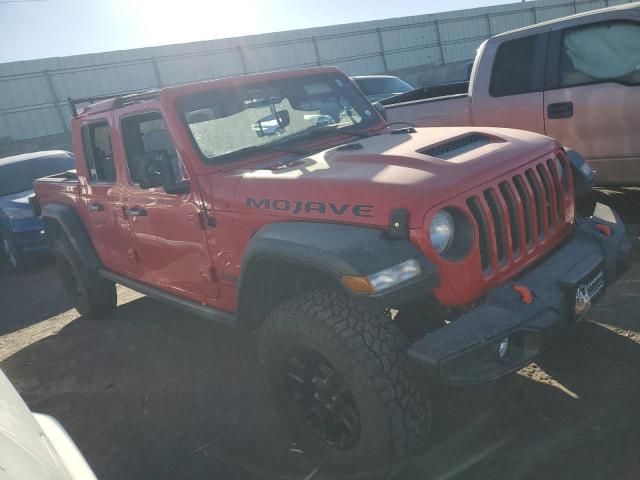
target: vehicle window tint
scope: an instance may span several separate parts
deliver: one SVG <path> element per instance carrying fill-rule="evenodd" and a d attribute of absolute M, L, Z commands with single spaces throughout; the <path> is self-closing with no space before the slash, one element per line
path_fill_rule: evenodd
<path fill-rule="evenodd" d="M 109 125 L 105 122 L 91 124 L 83 127 L 83 141 L 84 151 L 90 178 L 94 182 L 105 182 L 110 183 L 116 181 L 116 175 L 112 151 Z"/>
<path fill-rule="evenodd" d="M 141 154 L 157 151 L 164 151 L 168 155 L 176 182 L 184 179 L 184 168 L 169 134 L 166 124 L 160 113 L 152 112 L 123 118 L 122 124 L 123 136 L 128 166 L 132 182 L 139 183 L 139 171 Z"/>
<path fill-rule="evenodd" d="M 541 76 L 535 73 L 536 65 L 538 35 L 531 36 L 504 42 L 498 48 L 492 71 L 490 85 L 490 96 L 498 97 L 532 92 L 542 90 Z"/>
<path fill-rule="evenodd" d="M 640 25 L 629 22 L 618 21 L 596 24 L 584 27 L 567 30 L 563 36 L 563 44 L 560 62 L 560 85 L 564 87 L 596 82 L 615 81 L 626 84 L 640 84 Z"/>

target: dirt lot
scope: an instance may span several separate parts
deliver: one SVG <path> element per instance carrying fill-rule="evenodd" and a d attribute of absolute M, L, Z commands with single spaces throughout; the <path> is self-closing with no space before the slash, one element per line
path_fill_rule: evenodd
<path fill-rule="evenodd" d="M 88 459 L 100 479 L 266 479 L 303 478 L 315 468 L 290 443 L 272 411 L 263 379 L 257 364 L 255 338 L 244 337 L 120 288 L 120 306 L 113 318 L 97 322 L 79 318 L 66 301 L 54 269 L 49 265 L 16 277 L 0 273 L 0 364 L 33 410 L 52 414 L 64 424 Z M 609 200 L 622 212 L 636 244 L 634 265 L 570 338 L 553 348 L 512 381 L 494 384 L 478 389 L 441 389 L 436 394 L 436 422 L 431 451 L 412 461 L 401 479 L 640 479 L 640 258 L 637 241 L 640 234 L 640 192 L 609 193 Z"/>

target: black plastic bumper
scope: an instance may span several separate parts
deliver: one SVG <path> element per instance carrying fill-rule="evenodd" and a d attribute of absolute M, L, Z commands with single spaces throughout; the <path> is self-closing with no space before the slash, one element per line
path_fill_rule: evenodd
<path fill-rule="evenodd" d="M 489 381 L 515 371 L 530 363 L 552 337 L 556 337 L 564 325 L 576 322 L 576 295 L 581 286 L 597 300 L 607 286 L 614 282 L 630 265 L 631 244 L 626 235 L 624 226 L 614 211 L 598 203 L 594 217 L 580 220 L 572 238 L 537 265 L 518 277 L 491 291 L 480 305 L 468 311 L 446 326 L 422 338 L 410 346 L 408 352 L 411 363 L 442 382 L 452 384 L 476 384 Z M 533 301 L 529 304 L 523 302 L 521 294 L 514 290 L 515 285 L 527 286 L 533 294 Z M 509 345 L 506 354 L 500 359 L 499 345 L 507 337 Z M 605 284 L 603 290 L 598 292 L 600 280 L 604 277 Z M 596 224 L 607 225 L 609 232 L 601 227 L 597 228 Z M 580 304 L 585 304 L 583 295 Z"/>

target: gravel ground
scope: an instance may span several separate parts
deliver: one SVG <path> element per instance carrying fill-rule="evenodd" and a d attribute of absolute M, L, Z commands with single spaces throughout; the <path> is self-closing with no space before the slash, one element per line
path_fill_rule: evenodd
<path fill-rule="evenodd" d="M 256 357 L 256 338 L 242 336 L 119 287 L 120 306 L 113 317 L 99 322 L 80 318 L 65 299 L 54 268 L 49 263 L 27 273 L 12 277 L 4 270 L 0 275 L 0 365 L 33 410 L 55 415 L 70 432 L 101 480 L 132 479 L 267 479 L 304 478 L 315 468 L 290 442 L 274 414 Z M 608 201 L 622 213 L 636 244 L 634 266 L 609 292 L 571 336 L 549 349 L 537 362 L 509 380 L 473 389 L 439 389 L 435 394 L 435 429 L 429 452 L 411 461 L 401 479 L 640 479 L 640 259 L 637 241 L 640 234 L 640 191 L 607 192 Z"/>

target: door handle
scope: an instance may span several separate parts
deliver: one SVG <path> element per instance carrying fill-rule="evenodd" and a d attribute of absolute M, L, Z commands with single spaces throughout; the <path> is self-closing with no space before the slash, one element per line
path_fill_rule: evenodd
<path fill-rule="evenodd" d="M 96 202 L 93 202 L 89 204 L 89 209 L 96 212 L 103 211 L 104 209 L 104 205 L 100 203 Z"/>
<path fill-rule="evenodd" d="M 569 118 L 573 116 L 573 102 L 561 102 L 557 103 L 552 103 L 548 105 L 547 110 L 547 115 L 549 119 L 565 118 Z"/>
<path fill-rule="evenodd" d="M 133 208 L 125 208 L 125 214 L 129 217 L 138 217 L 145 216 L 147 215 L 147 211 L 143 208 L 135 207 L 131 207 Z"/>

